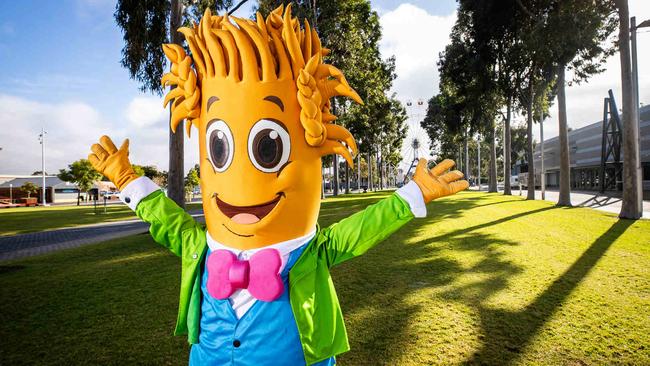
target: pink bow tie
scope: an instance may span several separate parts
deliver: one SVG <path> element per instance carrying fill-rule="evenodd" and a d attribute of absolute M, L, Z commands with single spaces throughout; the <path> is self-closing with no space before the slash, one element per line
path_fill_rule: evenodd
<path fill-rule="evenodd" d="M 247 289 L 251 295 L 260 300 L 270 302 L 280 297 L 284 290 L 283 282 L 278 273 L 282 263 L 278 250 L 269 248 L 258 251 L 248 260 L 238 260 L 236 255 L 227 250 L 217 250 L 210 254 L 207 260 L 208 279 L 207 284 L 207 289 L 210 295 L 217 299 L 225 299 L 231 296 L 236 289 Z"/>

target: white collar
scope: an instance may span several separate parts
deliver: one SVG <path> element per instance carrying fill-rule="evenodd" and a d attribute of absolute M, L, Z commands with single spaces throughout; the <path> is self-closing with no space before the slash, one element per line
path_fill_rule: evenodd
<path fill-rule="evenodd" d="M 254 249 L 244 250 L 233 248 L 216 241 L 211 237 L 210 233 L 206 231 L 207 243 L 211 251 L 220 250 L 227 250 L 236 255 L 239 260 L 248 260 L 252 255 L 261 250 L 270 248 L 278 250 L 282 259 L 282 264 L 281 271 L 284 267 L 291 252 L 308 242 L 315 236 L 316 230 L 314 227 L 314 230 L 303 236 L 263 247 Z"/>

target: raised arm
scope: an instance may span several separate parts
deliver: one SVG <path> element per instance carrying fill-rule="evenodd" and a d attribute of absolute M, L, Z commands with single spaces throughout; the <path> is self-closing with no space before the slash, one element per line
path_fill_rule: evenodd
<path fill-rule="evenodd" d="M 395 232 L 414 217 L 426 217 L 426 208 L 425 204 L 437 198 L 453 194 L 466 189 L 468 185 L 468 181 L 462 180 L 463 174 L 457 170 L 446 172 L 455 165 L 452 160 L 447 159 L 429 170 L 425 159 L 420 159 L 412 181 L 398 190 L 391 196 L 324 229 L 322 233 L 326 238 L 326 252 L 329 267 L 338 264 L 346 260 L 362 254 Z"/>
<path fill-rule="evenodd" d="M 92 152 L 88 157 L 93 167 L 113 182 L 121 192 L 121 198 L 141 219 L 150 224 L 150 232 L 154 240 L 169 249 L 176 255 L 181 256 L 184 241 L 190 236 L 194 237 L 202 231 L 201 226 L 183 209 L 170 199 L 166 197 L 157 185 L 147 177 L 139 177 L 133 169 L 128 157 L 129 142 L 127 138 L 118 150 L 108 136 L 102 136 L 98 144 L 93 144 L 91 148 Z"/>

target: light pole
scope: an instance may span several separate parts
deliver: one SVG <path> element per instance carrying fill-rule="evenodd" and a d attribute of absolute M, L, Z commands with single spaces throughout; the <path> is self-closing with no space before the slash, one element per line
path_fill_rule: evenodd
<path fill-rule="evenodd" d="M 42 171 L 41 169 L 42 177 L 42 204 L 43 206 L 47 206 L 46 200 L 46 196 L 45 192 L 46 188 L 45 176 L 44 163 L 44 154 L 45 136 L 46 132 L 42 126 L 42 130 L 40 135 L 39 133 L 39 140 L 42 147 Z"/>

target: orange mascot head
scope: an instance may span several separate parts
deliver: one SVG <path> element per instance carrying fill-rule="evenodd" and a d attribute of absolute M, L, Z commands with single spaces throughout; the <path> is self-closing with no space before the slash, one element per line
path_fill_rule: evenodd
<path fill-rule="evenodd" d="M 176 86 L 166 96 L 165 103 L 172 102 L 171 126 L 174 131 L 182 120 L 187 120 L 187 134 L 193 125 L 199 129 L 200 176 L 204 210 L 208 232 L 217 241 L 237 249 L 254 249 L 305 235 L 314 230 L 320 205 L 321 157 L 333 153 L 341 155 L 352 165 L 352 156 L 357 153 L 354 139 L 346 129 L 331 123 L 337 118 L 330 113 L 330 97 L 347 96 L 360 103 L 360 98 L 348 84 L 340 70 L 322 62 L 328 50 L 322 47 L 316 32 L 306 20 L 302 29 L 298 19 L 291 17 L 291 5 L 277 8 L 265 20 L 258 12 L 256 21 L 228 16 L 214 16 L 207 10 L 199 24 L 179 29 L 185 36 L 191 55 L 175 44 L 164 45 L 164 52 L 171 62 L 171 72 L 162 77 L 163 85 Z"/>

